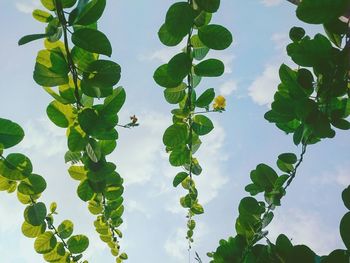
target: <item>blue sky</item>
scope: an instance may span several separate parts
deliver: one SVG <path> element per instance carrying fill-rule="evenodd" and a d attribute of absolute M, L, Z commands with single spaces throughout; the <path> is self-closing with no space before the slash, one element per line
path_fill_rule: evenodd
<path fill-rule="evenodd" d="M 219 239 L 235 234 L 234 227 L 239 200 L 247 195 L 243 189 L 249 182 L 249 173 L 259 162 L 274 165 L 278 154 L 291 151 L 297 153 L 301 150 L 293 145 L 291 136 L 287 136 L 263 119 L 278 83 L 278 67 L 283 62 L 292 64 L 285 55 L 284 47 L 288 40 L 289 27 L 303 24 L 296 20 L 294 13 L 295 7 L 283 0 L 222 0 L 222 7 L 214 17 L 214 22 L 227 26 L 233 33 L 236 42 L 227 50 L 222 52 L 211 52 L 210 56 L 223 59 L 227 72 L 219 79 L 205 79 L 199 88 L 203 90 L 210 87 L 227 97 L 228 105 L 225 114 L 211 115 L 215 123 L 215 130 L 203 139 L 203 146 L 197 154 L 205 172 L 197 179 L 200 198 L 205 206 L 206 213 L 198 217 L 193 250 L 198 252 L 207 263 L 206 252 L 216 249 Z M 123 246 L 129 255 L 131 263 L 141 262 L 146 263 L 162 262 L 173 263 L 186 262 L 187 256 L 185 236 L 185 212 L 178 203 L 179 196 L 185 192 L 172 188 L 172 179 L 178 170 L 169 166 L 161 139 L 163 131 L 171 123 L 170 106 L 165 103 L 161 88 L 154 83 L 152 77 L 154 69 L 177 53 L 182 47 L 170 48 L 162 46 L 157 37 L 157 30 L 163 22 L 168 7 L 176 1 L 164 0 L 110 0 L 99 28 L 110 38 L 114 50 L 112 58 L 122 66 L 122 78 L 120 83 L 127 90 L 127 101 L 121 113 L 121 122 L 127 122 L 130 114 L 137 114 L 142 125 L 136 129 L 121 131 L 116 153 L 110 158 L 125 179 L 126 187 L 125 197 L 126 203 Z M 86 254 L 90 262 L 115 262 L 107 249 L 92 229 L 93 219 L 75 193 L 77 183 L 72 181 L 67 173 L 63 158 L 66 147 L 65 131 L 50 124 L 44 111 L 51 98 L 32 80 L 32 72 L 37 51 L 43 48 L 41 41 L 21 47 L 16 46 L 18 39 L 26 34 L 43 32 L 45 26 L 33 20 L 30 14 L 31 10 L 39 6 L 39 0 L 1 0 L 0 30 L 2 37 L 0 53 L 2 60 L 0 86 L 2 93 L 0 107 L 1 117 L 8 118 L 21 124 L 26 132 L 26 139 L 14 150 L 26 153 L 33 161 L 35 172 L 44 176 L 48 182 L 48 187 L 43 196 L 45 202 L 57 201 L 59 213 L 55 222 L 71 218 L 75 224 L 75 233 L 83 233 L 89 236 L 91 244 Z M 297 243 L 305 243 L 321 254 L 327 254 L 335 248 L 343 246 L 338 233 L 339 220 L 345 211 L 339 194 L 350 182 L 349 146 L 350 138 L 346 132 L 338 131 L 335 139 L 327 140 L 309 148 L 305 160 L 296 179 L 282 202 L 282 207 L 277 209 L 276 216 L 269 228 L 272 240 L 283 231 Z M 22 222 L 24 206 L 20 205 L 14 195 L 0 193 L 0 247 L 1 263 L 31 263 L 42 262 L 41 256 L 34 253 L 33 241 L 22 236 L 20 228 Z M 306 26 L 308 33 L 313 34 L 322 28 Z"/>

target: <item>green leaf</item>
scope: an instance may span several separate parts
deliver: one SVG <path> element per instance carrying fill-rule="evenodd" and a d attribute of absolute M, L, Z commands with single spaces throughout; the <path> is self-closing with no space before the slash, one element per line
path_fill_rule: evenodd
<path fill-rule="evenodd" d="M 83 29 L 79 29 L 72 34 L 72 42 L 77 46 L 90 52 L 95 53 L 102 54 L 110 57 L 112 53 L 112 48 L 110 43 L 107 37 L 101 32 L 100 31 L 88 28 L 81 28 Z"/>
<path fill-rule="evenodd" d="M 326 23 L 339 17 L 345 13 L 350 3 L 346 0 L 303 0 L 298 6 L 296 13 L 297 17 L 304 22 L 312 24 L 321 24 Z"/>
<path fill-rule="evenodd" d="M 45 190 L 47 185 L 45 180 L 42 176 L 34 174 L 31 174 L 29 177 L 20 182 L 20 183 L 18 186 L 18 191 L 23 194 L 26 195 L 34 195 L 42 193 Z"/>
<path fill-rule="evenodd" d="M 197 107 L 204 108 L 208 107 L 211 104 L 215 97 L 215 92 L 213 88 L 209 88 L 201 95 L 199 97 L 196 101 L 195 104 Z"/>
<path fill-rule="evenodd" d="M 0 118 L 0 145 L 5 149 L 12 147 L 16 145 L 20 142 L 21 142 L 24 137 L 24 132 L 22 128 L 17 124 L 11 121 L 6 119 Z"/>
<path fill-rule="evenodd" d="M 207 117 L 203 115 L 196 115 L 193 119 L 192 127 L 196 134 L 201 135 L 205 135 L 211 132 L 214 128 L 214 126 L 211 120 Z"/>
<path fill-rule="evenodd" d="M 79 185 L 77 191 L 77 193 L 80 199 L 86 202 L 92 199 L 94 195 L 94 192 L 90 185 L 88 180 L 83 180 Z"/>
<path fill-rule="evenodd" d="M 33 77 L 37 84 L 43 86 L 52 87 L 56 86 L 63 85 L 69 82 L 68 74 L 69 70 L 68 65 L 62 53 L 57 51 L 41 50 L 37 56 Z"/>
<path fill-rule="evenodd" d="M 350 186 L 348 186 L 342 193 L 342 199 L 346 208 L 350 210 Z"/>
<path fill-rule="evenodd" d="M 305 31 L 303 28 L 299 27 L 294 27 L 290 29 L 289 35 L 290 39 L 294 42 L 298 42 L 299 41 L 304 37 L 306 32 Z"/>
<path fill-rule="evenodd" d="M 269 166 L 265 164 L 260 164 L 255 168 L 257 169 L 252 171 L 250 176 L 252 181 L 259 186 L 263 188 L 267 191 L 271 191 L 273 188 L 274 184 L 278 177 L 277 173 Z"/>
<path fill-rule="evenodd" d="M 43 6 L 49 10 L 52 11 L 56 9 L 55 6 L 54 0 L 40 0 Z"/>
<path fill-rule="evenodd" d="M 102 113 L 117 114 L 120 110 L 124 104 L 126 99 L 126 95 L 125 90 L 121 87 L 119 87 L 113 90 L 113 94 L 107 97 L 104 101 L 102 112 Z"/>
<path fill-rule="evenodd" d="M 240 215 L 249 215 L 247 216 L 254 215 L 258 215 L 260 219 L 260 215 L 264 212 L 263 210 L 256 199 L 252 197 L 244 197 L 240 202 L 239 207 L 239 211 Z"/>
<path fill-rule="evenodd" d="M 32 164 L 28 157 L 24 156 L 26 155 L 15 153 L 13 153 L 8 155 L 4 161 L 0 159 L 0 175 L 10 180 L 22 180 L 28 177 L 32 172 Z"/>
<path fill-rule="evenodd" d="M 44 260 L 45 260 L 48 262 L 59 262 L 66 261 L 66 258 L 63 258 L 66 254 L 65 248 L 62 242 L 58 242 L 56 246 L 53 250 L 48 253 L 47 252 L 44 256 Z"/>
<path fill-rule="evenodd" d="M 50 22 L 53 18 L 53 16 L 49 13 L 45 11 L 37 9 L 35 9 L 32 14 L 33 18 L 40 22 L 46 23 Z"/>
<path fill-rule="evenodd" d="M 84 252 L 87 248 L 89 245 L 89 240 L 86 236 L 82 235 L 77 235 L 70 237 L 67 243 L 69 251 L 74 254 L 78 254 Z"/>
<path fill-rule="evenodd" d="M 188 137 L 188 129 L 187 125 L 183 124 L 174 124 L 169 127 L 166 130 L 163 136 L 163 142 L 166 146 L 170 147 L 174 147 L 178 146 L 183 145 L 185 144 Z"/>
<path fill-rule="evenodd" d="M 199 39 L 198 35 L 193 35 L 191 38 L 191 44 L 193 48 L 193 56 L 196 60 L 200 60 L 204 59 L 204 58 L 208 53 L 210 49 L 202 43 L 203 42 Z"/>
<path fill-rule="evenodd" d="M 74 6 L 76 4 L 77 0 L 61 0 L 62 4 L 62 7 L 65 8 L 70 8 Z"/>
<path fill-rule="evenodd" d="M 64 239 L 65 239 L 71 236 L 73 232 L 74 227 L 73 222 L 72 222 L 69 220 L 64 220 L 57 228 L 59 236 Z"/>
<path fill-rule="evenodd" d="M 187 53 L 180 53 L 176 55 L 169 61 L 168 66 L 168 73 L 171 78 L 175 80 L 181 80 L 181 81 L 190 73 L 192 65 L 192 61 Z"/>
<path fill-rule="evenodd" d="M 89 64 L 98 59 L 98 55 L 87 51 L 76 46 L 74 46 L 71 51 L 71 55 L 74 62 L 78 67 L 78 68 L 84 72 L 89 72 L 88 68 Z"/>
<path fill-rule="evenodd" d="M 190 30 L 193 25 L 194 21 L 194 11 L 190 5 L 186 2 L 179 2 L 172 5 L 167 12 L 166 17 L 165 24 L 167 29 L 169 33 L 175 37 L 180 38 L 182 38 L 189 33 Z"/>
<path fill-rule="evenodd" d="M 290 262 L 303 262 L 308 263 L 308 262 L 312 263 L 315 262 L 315 254 L 311 249 L 304 245 L 298 245 L 293 247 L 290 257 Z"/>
<path fill-rule="evenodd" d="M 30 34 L 32 35 L 27 35 L 23 37 L 18 41 L 18 45 L 23 45 L 36 40 L 45 38 L 49 35 L 45 34 Z"/>
<path fill-rule="evenodd" d="M 168 88 L 164 90 L 164 96 L 167 101 L 168 102 L 172 104 L 176 104 L 182 101 L 186 95 L 186 94 L 185 90 L 187 89 L 187 85 L 185 83 L 181 83 L 178 87 L 172 88 Z"/>
<path fill-rule="evenodd" d="M 39 202 L 26 207 L 24 214 L 25 221 L 34 226 L 38 226 L 43 224 L 45 222 L 45 218 L 47 214 L 47 212 L 45 204 L 41 202 Z"/>
<path fill-rule="evenodd" d="M 194 71 L 197 76 L 213 77 L 217 77 L 222 75 L 224 73 L 225 67 L 222 61 L 215 59 L 210 59 L 203 61 L 194 67 Z"/>
<path fill-rule="evenodd" d="M 56 246 L 57 242 L 57 240 L 55 236 L 51 231 L 48 231 L 38 236 L 35 241 L 34 244 L 35 251 L 40 254 L 44 254 L 48 253 L 53 250 Z"/>
<path fill-rule="evenodd" d="M 231 44 L 233 40 L 232 35 L 229 30 L 222 26 L 213 24 L 211 25 L 207 25 L 200 28 L 199 27 L 198 35 L 203 44 L 212 49 L 217 50 L 223 50 L 229 47 Z"/>
<path fill-rule="evenodd" d="M 171 165 L 176 167 L 191 163 L 190 162 L 190 153 L 186 146 L 185 148 L 176 148 L 170 153 L 169 157 L 169 161 Z"/>
<path fill-rule="evenodd" d="M 161 86 L 167 88 L 173 88 L 178 86 L 182 83 L 182 79 L 180 79 L 174 80 L 168 73 L 168 64 L 164 64 L 157 68 L 155 72 L 154 73 L 153 77 L 156 83 Z"/>
<path fill-rule="evenodd" d="M 68 170 L 69 173 L 72 178 L 76 180 L 80 181 L 84 179 L 86 179 L 87 172 L 84 167 L 85 166 L 71 166 Z"/>
<path fill-rule="evenodd" d="M 204 209 L 200 204 L 196 203 L 191 207 L 190 211 L 194 213 L 195 214 L 200 215 L 198 214 L 202 214 L 204 213 Z"/>
<path fill-rule="evenodd" d="M 73 125 L 75 126 L 70 126 L 67 131 L 68 146 L 69 150 L 73 152 L 78 151 L 83 151 L 85 148 L 88 142 L 88 138 L 86 134 L 81 128 L 79 125 Z"/>
<path fill-rule="evenodd" d="M 106 0 L 92 0 L 85 5 L 77 17 L 74 23 L 75 24 L 83 25 L 87 25 L 95 23 L 102 15 L 104 11 L 106 4 Z"/>
<path fill-rule="evenodd" d="M 38 226 L 34 226 L 25 221 L 24 221 L 21 228 L 23 235 L 29 238 L 35 238 L 39 236 L 41 234 L 45 232 L 46 228 L 46 223 L 44 223 Z"/>
<path fill-rule="evenodd" d="M 321 263 L 335 263 L 333 262 L 340 263 L 348 263 L 349 261 L 349 257 L 346 250 L 337 249 L 337 250 L 332 251 L 327 257 L 323 257 L 321 261 Z"/>
<path fill-rule="evenodd" d="M 163 24 L 159 30 L 158 32 L 158 36 L 160 40 L 164 45 L 169 46 L 175 46 L 179 44 L 182 41 L 183 37 L 177 37 L 170 34 L 165 24 Z"/>
<path fill-rule="evenodd" d="M 53 123 L 59 127 L 64 128 L 66 128 L 73 122 L 75 115 L 73 111 L 73 107 L 70 105 L 65 105 L 55 100 L 49 104 L 46 111 L 49 118 Z"/>
<path fill-rule="evenodd" d="M 279 159 L 285 163 L 288 164 L 294 164 L 298 161 L 297 156 L 293 153 L 284 153 L 280 155 L 279 154 L 278 159 Z"/>
<path fill-rule="evenodd" d="M 196 0 L 197 5 L 202 9 L 210 13 L 214 13 L 219 9 L 220 5 L 220 0 Z"/>
<path fill-rule="evenodd" d="M 189 176 L 188 173 L 184 172 L 179 172 L 181 173 L 178 173 L 175 177 L 173 181 L 173 186 L 176 187 L 180 184 Z"/>
<path fill-rule="evenodd" d="M 119 82 L 121 75 L 121 70 L 120 66 L 116 63 L 112 61 L 104 60 L 97 60 L 90 63 L 87 68 L 87 72 L 84 73 L 83 78 L 82 85 L 87 85 L 90 89 L 94 88 L 98 88 L 102 90 L 104 89 L 108 89 L 112 87 Z"/>

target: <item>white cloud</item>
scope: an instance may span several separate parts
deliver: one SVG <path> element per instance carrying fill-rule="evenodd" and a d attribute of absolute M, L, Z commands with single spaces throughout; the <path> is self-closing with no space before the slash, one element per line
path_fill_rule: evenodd
<path fill-rule="evenodd" d="M 21 143 L 19 147 L 27 151 L 30 150 L 31 152 L 34 151 L 43 155 L 47 157 L 51 157 L 60 153 L 64 153 L 67 149 L 66 142 L 66 138 L 64 129 L 57 127 L 49 120 L 45 117 L 33 120 L 30 120 L 24 125 L 25 135 L 24 139 Z"/>
<path fill-rule="evenodd" d="M 27 1 L 22 0 L 15 3 L 15 5 L 18 11 L 24 13 L 29 14 L 33 12 L 33 10 L 38 8 L 39 6 L 40 8 L 40 4 L 39 0 L 31 0 L 33 1 L 25 0 Z"/>
<path fill-rule="evenodd" d="M 225 82 L 219 87 L 219 94 L 226 97 L 231 95 L 232 93 L 238 89 L 238 85 L 236 80 L 229 80 Z"/>
<path fill-rule="evenodd" d="M 252 99 L 253 101 L 259 105 L 270 105 L 273 100 L 274 93 L 276 92 L 278 84 L 280 83 L 278 72 L 279 68 L 279 66 L 277 65 L 270 64 L 266 66 L 262 74 L 255 79 L 248 89 L 249 95 Z"/>
<path fill-rule="evenodd" d="M 263 0 L 260 2 L 266 6 L 270 7 L 271 6 L 276 6 L 282 3 L 282 0 Z"/>
<path fill-rule="evenodd" d="M 289 36 L 287 34 L 283 33 L 276 33 L 272 35 L 271 39 L 274 43 L 276 51 L 277 50 L 281 50 L 283 53 L 287 45 L 290 41 Z"/>
<path fill-rule="evenodd" d="M 300 244 L 304 244 L 310 247 L 315 253 L 320 255 L 327 254 L 334 249 L 341 247 L 343 247 L 337 229 L 333 229 L 326 223 L 322 221 L 322 217 L 320 214 L 313 212 L 308 212 L 304 210 L 296 209 L 291 209 L 285 210 L 276 213 L 275 218 L 272 223 L 268 226 L 269 236 L 273 240 L 275 240 L 279 234 L 283 233 L 291 239 L 294 245 Z M 320 238 L 320 236 L 324 236 L 326 238 Z"/>
<path fill-rule="evenodd" d="M 321 176 L 317 176 L 312 178 L 312 182 L 322 183 L 322 184 L 326 185 L 330 183 L 336 184 L 343 188 L 344 188 L 350 185 L 350 166 L 346 165 L 341 165 L 336 168 L 332 171 L 323 172 Z"/>

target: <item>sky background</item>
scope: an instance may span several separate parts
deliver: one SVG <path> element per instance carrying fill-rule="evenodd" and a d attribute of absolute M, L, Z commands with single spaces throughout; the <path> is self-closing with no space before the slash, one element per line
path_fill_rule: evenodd
<path fill-rule="evenodd" d="M 278 0 L 222 0 L 221 8 L 214 16 L 213 22 L 224 25 L 232 31 L 235 40 L 233 45 L 225 51 L 209 53 L 209 57 L 220 58 L 225 62 L 226 70 L 224 76 L 218 79 L 204 79 L 198 89 L 203 90 L 212 87 L 227 98 L 227 111 L 223 114 L 215 114 L 211 116 L 215 123 L 215 129 L 210 135 L 203 137 L 203 144 L 197 156 L 203 168 L 202 176 L 196 178 L 200 202 L 204 204 L 205 214 L 197 217 L 197 225 L 193 250 L 200 254 L 204 262 L 210 262 L 205 254 L 216 249 L 219 240 L 235 234 L 234 226 L 239 201 L 248 194 L 243 189 L 249 182 L 250 171 L 263 162 L 275 167 L 276 156 L 284 152 L 301 152 L 293 145 L 291 136 L 287 136 L 263 118 L 278 84 L 278 67 L 284 62 L 293 65 L 286 56 L 284 48 L 288 40 L 289 28 L 296 25 L 304 25 L 295 18 L 295 7 L 286 1 Z M 170 167 L 162 142 L 163 131 L 171 124 L 171 107 L 164 101 L 162 89 L 155 84 L 152 78 L 154 70 L 181 50 L 181 46 L 170 48 L 162 46 L 157 36 L 157 31 L 164 20 L 167 8 L 176 1 L 164 0 L 108 0 L 106 11 L 100 23 L 100 29 L 109 37 L 114 50 L 112 59 L 122 65 L 122 78 L 120 83 L 127 90 L 127 101 L 121 112 L 120 119 L 122 123 L 129 122 L 129 115 L 136 114 L 141 124 L 137 129 L 121 130 L 116 152 L 108 158 L 117 164 L 117 169 L 125 179 L 125 207 L 122 247 L 129 255 L 129 263 L 188 262 L 187 245 L 185 238 L 185 210 L 179 206 L 178 199 L 186 191 L 172 188 L 172 179 L 179 169 Z M 92 224 L 94 219 L 88 212 L 86 206 L 76 195 L 77 182 L 69 177 L 63 158 L 66 148 L 65 130 L 52 125 L 46 116 L 45 109 L 52 99 L 32 80 L 32 75 L 36 54 L 43 46 L 41 40 L 18 48 L 17 41 L 23 35 L 43 32 L 45 26 L 31 18 L 31 10 L 40 7 L 39 0 L 0 0 L 0 30 L 1 36 L 0 57 L 2 61 L 0 76 L 0 117 L 10 119 L 20 124 L 26 132 L 26 138 L 14 150 L 28 155 L 33 162 L 34 172 L 45 177 L 49 185 L 42 198 L 48 206 L 52 201 L 57 201 L 59 214 L 56 218 L 56 224 L 67 218 L 75 223 L 75 234 L 87 234 L 90 239 L 90 246 L 85 255 L 90 262 L 115 262 L 107 248 L 95 233 Z M 350 182 L 349 146 L 350 140 L 348 133 L 338 130 L 336 139 L 326 140 L 309 148 L 299 172 L 269 228 L 272 241 L 282 232 L 292 238 L 294 243 L 306 243 L 320 254 L 327 254 L 334 249 L 343 247 L 338 230 L 340 219 L 346 210 L 341 201 L 340 193 Z M 42 257 L 36 254 L 33 248 L 34 240 L 25 238 L 21 232 L 24 208 L 13 194 L 0 193 L 0 263 L 32 263 L 43 262 Z M 307 32 L 313 34 L 322 28 L 306 26 Z"/>

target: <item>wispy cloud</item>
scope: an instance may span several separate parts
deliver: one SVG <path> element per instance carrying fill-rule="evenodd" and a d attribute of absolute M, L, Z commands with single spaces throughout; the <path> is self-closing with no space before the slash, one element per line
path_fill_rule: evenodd
<path fill-rule="evenodd" d="M 226 80 L 219 88 L 219 94 L 226 97 L 232 95 L 238 88 L 238 84 L 236 80 Z"/>

